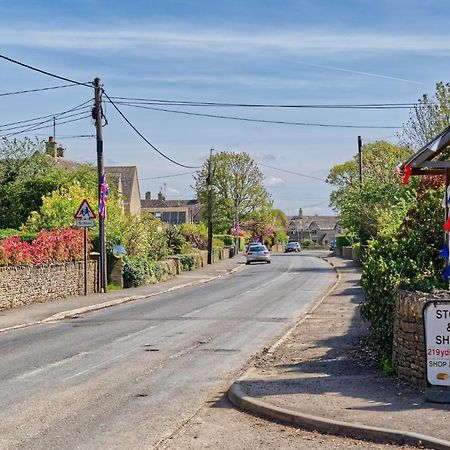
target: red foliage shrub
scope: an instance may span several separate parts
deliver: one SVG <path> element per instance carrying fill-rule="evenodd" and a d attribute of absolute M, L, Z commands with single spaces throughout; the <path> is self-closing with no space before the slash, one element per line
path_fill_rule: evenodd
<path fill-rule="evenodd" d="M 31 244 L 23 241 L 16 235 L 0 241 L 0 266 L 10 266 L 27 265 L 48 264 L 75 260 L 79 260 L 83 258 L 83 231 L 79 229 L 64 228 L 51 231 L 42 230 Z M 88 244 L 88 251 L 92 249 L 92 245 Z"/>

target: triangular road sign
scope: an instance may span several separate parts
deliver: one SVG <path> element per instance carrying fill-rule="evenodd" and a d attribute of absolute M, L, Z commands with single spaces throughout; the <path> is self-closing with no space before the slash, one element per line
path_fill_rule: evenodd
<path fill-rule="evenodd" d="M 74 217 L 77 219 L 83 220 L 94 219 L 96 216 L 91 207 L 86 199 L 84 199 L 81 203 L 79 207 L 77 212 Z"/>

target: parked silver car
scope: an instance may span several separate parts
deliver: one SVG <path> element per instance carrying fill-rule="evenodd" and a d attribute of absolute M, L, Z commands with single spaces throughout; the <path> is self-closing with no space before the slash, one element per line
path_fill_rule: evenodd
<path fill-rule="evenodd" d="M 266 246 L 262 244 L 258 245 L 253 245 L 249 247 L 246 253 L 246 263 L 247 265 L 253 262 L 263 262 L 270 263 L 270 253 Z"/>
<path fill-rule="evenodd" d="M 286 244 L 284 252 L 286 253 L 293 252 L 299 252 L 301 251 L 301 247 L 299 242 L 297 242 L 291 241 Z"/>

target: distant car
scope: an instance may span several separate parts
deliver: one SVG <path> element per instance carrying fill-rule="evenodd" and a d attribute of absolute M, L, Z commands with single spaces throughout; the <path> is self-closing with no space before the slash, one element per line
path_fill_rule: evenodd
<path fill-rule="evenodd" d="M 254 262 L 263 262 L 270 263 L 270 253 L 266 246 L 262 244 L 257 245 L 253 245 L 249 246 L 246 255 L 246 264 L 248 265 Z"/>
<path fill-rule="evenodd" d="M 332 251 L 336 248 L 336 242 L 337 241 L 334 240 L 330 241 L 329 246 L 329 250 Z"/>
<path fill-rule="evenodd" d="M 259 246 L 264 245 L 260 242 L 251 242 L 247 245 L 246 249 L 245 254 L 247 254 L 251 247 Z"/>
<path fill-rule="evenodd" d="M 285 247 L 284 251 L 285 253 L 294 252 L 299 252 L 301 251 L 301 247 L 299 243 L 300 242 L 288 242 Z"/>

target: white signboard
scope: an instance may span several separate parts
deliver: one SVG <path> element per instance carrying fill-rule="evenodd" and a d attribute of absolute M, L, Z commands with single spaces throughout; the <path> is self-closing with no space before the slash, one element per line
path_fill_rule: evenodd
<path fill-rule="evenodd" d="M 432 385 L 450 386 L 450 300 L 443 300 L 441 301 L 431 301 L 426 304 L 424 308 L 425 339 L 427 380 Z"/>
<path fill-rule="evenodd" d="M 76 219 L 76 226 L 79 227 L 93 227 L 94 225 L 94 220 L 92 219 Z"/>
<path fill-rule="evenodd" d="M 77 227 L 90 227 L 94 226 L 94 222 L 95 214 L 93 210 L 85 198 L 81 203 L 75 215 L 76 223 Z"/>

